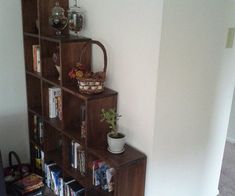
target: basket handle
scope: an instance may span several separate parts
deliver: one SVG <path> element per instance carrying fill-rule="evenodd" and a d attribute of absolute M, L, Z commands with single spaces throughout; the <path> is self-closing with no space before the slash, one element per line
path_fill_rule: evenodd
<path fill-rule="evenodd" d="M 106 50 L 104 46 L 101 42 L 95 40 L 91 40 L 87 42 L 83 47 L 81 51 L 80 60 L 79 58 L 80 63 L 82 62 L 82 58 L 87 49 L 88 45 L 90 44 L 94 44 L 98 46 L 102 49 L 104 57 L 104 65 L 103 72 L 106 73 L 107 67 L 107 54 Z"/>
<path fill-rule="evenodd" d="M 13 155 L 14 157 L 17 162 L 17 165 L 19 168 L 20 175 L 21 179 L 23 175 L 22 172 L 22 165 L 19 157 L 16 152 L 12 151 L 10 151 L 8 155 L 9 165 L 11 167 L 13 167 L 12 160 Z"/>

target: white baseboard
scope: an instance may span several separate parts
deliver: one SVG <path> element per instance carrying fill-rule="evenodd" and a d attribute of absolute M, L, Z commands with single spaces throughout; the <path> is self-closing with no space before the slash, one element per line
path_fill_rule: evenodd
<path fill-rule="evenodd" d="M 226 141 L 230 143 L 235 144 L 235 139 L 228 137 L 227 136 Z"/>

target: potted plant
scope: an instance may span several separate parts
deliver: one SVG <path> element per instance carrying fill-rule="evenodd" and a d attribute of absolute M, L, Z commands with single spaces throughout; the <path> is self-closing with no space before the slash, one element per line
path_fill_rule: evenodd
<path fill-rule="evenodd" d="M 118 114 L 114 108 L 113 108 L 106 110 L 102 109 L 101 112 L 101 119 L 102 123 L 104 121 L 109 125 L 109 129 L 110 131 L 107 135 L 108 147 L 108 151 L 112 153 L 117 154 L 124 152 L 125 139 L 125 135 L 121 133 L 118 132 L 117 127 L 117 122 L 121 116 L 121 115 Z"/>

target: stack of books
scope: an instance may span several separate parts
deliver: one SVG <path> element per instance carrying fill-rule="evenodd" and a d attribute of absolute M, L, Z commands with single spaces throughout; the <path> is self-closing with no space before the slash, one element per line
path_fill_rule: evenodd
<path fill-rule="evenodd" d="M 36 174 L 30 174 L 22 179 L 17 181 L 14 185 L 15 188 L 17 193 L 20 195 L 42 195 L 42 187 L 44 186 L 43 182 L 43 178 L 40 176 Z"/>
<path fill-rule="evenodd" d="M 82 174 L 80 175 L 84 175 L 85 173 L 85 152 L 82 148 L 82 146 L 78 143 L 72 140 L 71 142 L 71 146 L 69 154 L 71 167 L 77 170 Z"/>
<path fill-rule="evenodd" d="M 108 190 L 106 191 L 111 192 L 114 190 L 114 181 L 113 177 L 115 173 L 115 169 L 114 168 L 110 168 L 106 163 L 100 160 L 95 160 L 97 161 L 93 161 L 93 167 L 92 165 L 93 175 L 93 185 L 96 186 L 102 186 L 100 187 L 104 190 Z"/>
<path fill-rule="evenodd" d="M 54 195 L 63 196 L 83 196 L 85 191 L 84 187 L 79 184 L 76 180 L 70 177 L 63 178 L 62 175 L 62 173 L 60 167 L 57 166 L 55 162 L 51 161 L 49 161 L 45 163 L 45 182 L 48 187 L 56 194 Z"/>

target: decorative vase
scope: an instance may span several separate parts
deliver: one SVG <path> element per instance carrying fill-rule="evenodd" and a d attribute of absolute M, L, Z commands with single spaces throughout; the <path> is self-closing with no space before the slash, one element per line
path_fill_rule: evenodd
<path fill-rule="evenodd" d="M 75 0 L 75 3 L 73 7 L 70 7 L 69 11 L 68 9 L 68 26 L 70 30 L 75 32 L 77 34 L 81 31 L 84 25 L 84 16 L 83 12 L 79 6 L 78 5 L 78 0 Z"/>
<path fill-rule="evenodd" d="M 119 154 L 125 151 L 124 145 L 125 145 L 126 136 L 120 133 L 119 132 L 120 137 L 118 138 L 114 138 L 110 135 L 112 134 L 110 133 L 107 134 L 108 147 L 108 151 L 114 154 Z"/>
<path fill-rule="evenodd" d="M 64 10 L 63 8 L 59 6 L 59 2 L 57 0 L 56 3 L 52 10 L 52 11 L 51 15 L 52 14 L 49 18 L 49 23 L 55 30 L 56 28 L 56 35 L 61 35 L 61 31 L 65 29 L 67 25 L 67 19 L 64 14 Z"/>

